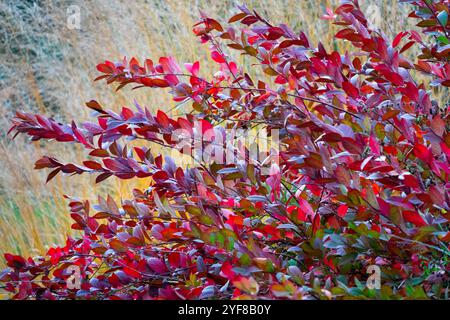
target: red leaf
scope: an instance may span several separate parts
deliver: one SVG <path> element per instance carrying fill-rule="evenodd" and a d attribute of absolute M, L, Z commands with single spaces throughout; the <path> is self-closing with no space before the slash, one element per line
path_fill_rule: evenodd
<path fill-rule="evenodd" d="M 335 10 L 336 15 L 337 14 L 339 14 L 351 12 L 354 8 L 355 7 L 351 4 L 344 4 L 340 6 Z"/>
<path fill-rule="evenodd" d="M 108 157 L 109 155 L 108 151 L 103 149 L 95 149 L 88 154 L 95 157 Z"/>
<path fill-rule="evenodd" d="M 321 223 L 321 217 L 318 213 L 314 218 L 313 220 L 312 227 L 312 234 L 316 234 L 316 232 L 320 229 Z"/>
<path fill-rule="evenodd" d="M 123 268 L 123 272 L 132 277 L 138 279 L 142 277 L 142 274 L 137 270 L 131 267 L 125 266 Z"/>
<path fill-rule="evenodd" d="M 306 213 L 306 215 L 311 217 L 314 216 L 315 213 L 308 201 L 301 197 L 297 197 L 299 198 L 297 199 L 300 205 L 300 209 L 304 212 Z"/>
<path fill-rule="evenodd" d="M 401 48 L 400 53 L 402 53 L 407 50 L 413 45 L 415 44 L 415 41 L 411 41 L 407 43 L 402 47 L 402 50 Z"/>
<path fill-rule="evenodd" d="M 379 205 L 380 209 L 382 215 L 389 218 L 390 216 L 390 207 L 389 203 L 388 203 L 383 199 L 379 197 L 377 197 L 377 201 Z"/>
<path fill-rule="evenodd" d="M 54 170 L 47 176 L 46 183 L 48 183 L 50 181 L 60 172 L 61 168 L 58 168 Z"/>
<path fill-rule="evenodd" d="M 375 137 L 374 136 L 370 136 L 369 139 L 369 146 L 373 154 L 377 155 L 378 157 L 380 154 L 380 147 Z"/>
<path fill-rule="evenodd" d="M 143 148 L 138 147 L 134 147 L 134 149 L 140 160 L 143 161 L 146 159 L 146 153 Z"/>
<path fill-rule="evenodd" d="M 170 124 L 170 122 L 169 118 L 163 111 L 159 110 L 158 109 L 156 118 L 158 123 L 164 128 L 168 128 Z"/>
<path fill-rule="evenodd" d="M 196 76 L 198 76 L 199 68 L 200 66 L 198 61 L 196 61 L 196 62 L 192 64 L 188 63 L 185 64 L 186 69 L 193 75 Z"/>
<path fill-rule="evenodd" d="M 103 160 L 105 167 L 112 171 L 116 172 L 120 172 L 124 170 L 125 169 L 121 163 L 115 160 L 108 158 L 107 158 Z"/>
<path fill-rule="evenodd" d="M 405 220 L 414 224 L 419 227 L 427 225 L 427 224 L 425 221 L 418 212 L 414 211 L 403 211 L 402 213 Z"/>
<path fill-rule="evenodd" d="M 228 23 L 232 23 L 240 20 L 246 17 L 247 15 L 248 14 L 242 12 L 240 13 L 239 13 L 235 15 L 228 20 Z"/>
<path fill-rule="evenodd" d="M 222 265 L 221 270 L 221 275 L 222 275 L 229 280 L 233 280 L 234 279 L 236 275 L 234 271 L 232 269 L 233 267 L 229 261 L 225 261 Z"/>
<path fill-rule="evenodd" d="M 105 113 L 105 112 L 102 108 L 100 104 L 97 101 L 93 100 L 92 100 L 86 103 L 87 108 L 88 106 L 91 110 L 92 109 L 100 113 Z"/>
<path fill-rule="evenodd" d="M 340 205 L 337 210 L 338 216 L 342 218 L 343 217 L 345 216 L 348 210 L 348 206 L 344 205 Z"/>
<path fill-rule="evenodd" d="M 84 160 L 83 165 L 90 169 L 97 170 L 102 170 L 103 168 L 101 164 L 97 162 L 93 161 L 85 161 Z"/>
<path fill-rule="evenodd" d="M 147 263 L 148 265 L 154 272 L 159 273 L 163 273 L 167 271 L 166 265 L 163 263 L 161 259 L 153 257 L 147 259 Z"/>
<path fill-rule="evenodd" d="M 439 136 L 440 137 L 442 137 L 445 131 L 445 129 L 446 125 L 444 120 L 442 119 L 440 115 L 437 115 L 432 119 L 431 124 L 431 128 L 435 134 Z"/>
<path fill-rule="evenodd" d="M 417 188 L 419 187 L 419 183 L 417 179 L 413 175 L 409 174 L 405 175 L 404 176 L 405 185 L 412 188 Z"/>
<path fill-rule="evenodd" d="M 342 84 L 343 89 L 349 96 L 353 98 L 357 98 L 359 95 L 358 89 L 353 85 L 349 82 L 348 81 L 344 81 Z"/>
<path fill-rule="evenodd" d="M 395 85 L 398 86 L 403 85 L 404 82 L 402 77 L 398 74 L 394 72 L 390 72 L 384 71 L 386 72 L 383 72 L 384 77 Z"/>
<path fill-rule="evenodd" d="M 402 38 L 408 34 L 407 32 L 402 32 L 398 33 L 396 37 L 394 39 L 392 43 L 392 47 L 394 47 L 395 48 L 400 42 Z"/>
<path fill-rule="evenodd" d="M 396 115 L 400 113 L 400 111 L 398 110 L 390 109 L 392 110 L 388 110 L 382 117 L 382 120 L 385 121 L 396 116 Z"/>
<path fill-rule="evenodd" d="M 249 16 L 245 17 L 242 21 L 241 19 L 241 23 L 245 24 L 249 26 L 257 22 L 259 20 L 254 16 Z"/>
<path fill-rule="evenodd" d="M 414 152 L 413 150 L 414 155 L 420 159 L 421 160 L 429 164 L 433 161 L 433 156 L 431 151 L 425 146 L 421 144 L 418 143 L 414 145 Z"/>
<path fill-rule="evenodd" d="M 26 260 L 22 257 L 17 255 L 13 255 L 8 253 L 5 253 L 4 256 L 7 262 L 7 265 L 12 268 L 19 269 L 23 268 L 26 264 Z"/>
<path fill-rule="evenodd" d="M 170 85 L 168 81 L 163 79 L 155 78 L 152 80 L 153 86 L 161 88 L 169 87 Z M 174 82 L 175 85 L 178 82 Z"/>
<path fill-rule="evenodd" d="M 101 174 L 97 177 L 95 182 L 98 183 L 99 183 L 105 180 L 114 174 L 111 173 L 103 173 Z"/>
<path fill-rule="evenodd" d="M 214 61 L 218 63 L 225 63 L 226 61 L 224 57 L 218 52 L 217 51 L 213 51 L 212 53 L 211 51 L 211 56 Z"/>
<path fill-rule="evenodd" d="M 114 64 L 112 62 L 108 61 L 106 61 L 106 62 L 102 64 L 98 64 L 96 68 L 97 68 L 97 70 L 103 73 L 110 74 L 112 74 L 114 71 Z"/>
<path fill-rule="evenodd" d="M 223 28 L 218 21 L 215 20 L 210 18 L 207 18 L 205 22 L 205 23 L 208 28 L 210 28 L 214 29 L 220 32 L 224 31 Z"/>
<path fill-rule="evenodd" d="M 336 32 L 335 38 L 340 39 L 347 39 L 349 36 L 354 34 L 355 32 L 354 30 L 350 28 L 340 30 L 337 34 Z"/>

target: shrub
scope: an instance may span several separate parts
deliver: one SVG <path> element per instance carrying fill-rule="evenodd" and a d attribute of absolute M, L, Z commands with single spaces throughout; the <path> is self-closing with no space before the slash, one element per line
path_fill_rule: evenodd
<path fill-rule="evenodd" d="M 45 139 L 82 144 L 89 152 L 89 159 L 80 164 L 64 163 L 56 158 L 45 156 L 36 162 L 36 169 L 51 168 L 47 181 L 59 174 L 96 174 L 98 183 L 112 176 L 121 179 L 147 179 L 151 182 L 145 190 L 133 190 L 134 197 L 119 204 L 110 197 L 100 198 L 91 210 L 90 202 L 68 197 L 73 228 L 83 234 L 78 238 L 68 238 L 64 246 L 50 248 L 45 257 L 25 258 L 10 254 L 5 255 L 9 267 L 1 273 L 0 279 L 16 299 L 181 299 L 278 298 L 301 299 L 380 298 L 447 298 L 449 285 L 449 207 L 450 143 L 448 106 L 439 106 L 432 98 L 431 87 L 445 88 L 450 86 L 449 1 L 408 1 L 415 9 L 409 16 L 419 19 L 420 32 L 412 30 L 400 32 L 391 42 L 381 31 L 370 29 L 357 1 L 346 0 L 334 11 L 327 9 L 326 18 L 343 27 L 335 36 L 337 41 L 349 41 L 354 51 L 342 53 L 330 51 L 321 43 L 314 47 L 303 32 L 297 34 L 284 24 L 275 25 L 243 6 L 228 22 L 243 24 L 243 28 L 224 27 L 217 21 L 204 15 L 192 31 L 210 48 L 211 56 L 220 69 L 209 78 L 200 77 L 199 62 L 184 65 L 186 72 L 170 57 L 161 57 L 157 64 L 148 58 L 142 65 L 134 58 L 115 63 L 107 61 L 96 66 L 102 74 L 96 79 L 118 84 L 118 89 L 131 84 L 144 88 L 170 88 L 174 100 L 181 104 L 192 103 L 192 112 L 174 119 L 161 110 L 154 114 L 137 104 L 133 110 L 124 106 L 119 113 L 106 109 L 94 100 L 87 103 L 97 116 L 97 122 L 62 124 L 44 116 L 18 112 L 9 131 L 29 135 L 33 141 Z M 279 148 L 273 148 L 260 162 L 260 145 L 232 144 L 227 138 L 229 132 L 252 132 L 263 129 L 268 131 L 267 139 L 279 138 Z M 226 54 L 229 49 L 236 50 L 253 59 L 268 79 L 253 79 Z M 153 144 L 194 158 L 193 166 L 181 167 L 170 157 L 154 156 Z M 381 268 L 381 288 L 366 286 L 367 271 Z M 414 46 L 421 50 L 415 61 L 409 60 L 402 54 Z M 219 161 L 222 148 L 233 154 L 236 161 Z M 414 78 L 420 72 L 431 80 L 420 84 Z M 72 273 L 80 276 L 79 287 Z"/>

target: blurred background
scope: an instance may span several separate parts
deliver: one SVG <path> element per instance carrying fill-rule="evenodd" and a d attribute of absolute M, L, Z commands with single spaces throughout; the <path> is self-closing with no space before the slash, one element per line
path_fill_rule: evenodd
<path fill-rule="evenodd" d="M 7 252 L 29 256 L 43 253 L 53 244 L 63 244 L 67 235 L 71 233 L 67 202 L 62 196 L 66 194 L 95 201 L 95 194 L 111 194 L 117 200 L 126 198 L 133 187 L 144 187 L 149 181 L 125 182 L 112 178 L 105 184 L 95 187 L 93 176 L 58 177 L 45 185 L 46 172 L 33 170 L 34 162 L 44 154 L 81 164 L 85 153 L 74 145 L 55 143 L 30 143 L 25 137 L 19 136 L 13 141 L 6 134 L 15 110 L 42 113 L 61 121 L 86 120 L 89 116 L 88 109 L 84 107 L 84 102 L 94 99 L 106 107 L 115 109 L 132 104 L 134 99 L 152 109 L 169 110 L 175 105 L 163 90 L 142 89 L 133 91 L 128 87 L 116 93 L 113 87 L 107 87 L 104 82 L 92 82 L 98 74 L 95 65 L 105 60 L 119 60 L 124 56 L 135 56 L 141 61 L 147 57 L 155 60 L 164 55 L 175 56 L 180 63 L 201 61 L 201 74 L 206 75 L 212 67 L 206 46 L 201 44 L 191 31 L 201 9 L 222 23 L 237 12 L 234 1 L 136 0 L 132 1 L 110 0 L 60 1 L 0 0 L 0 254 Z M 319 38 L 327 49 L 345 49 L 342 42 L 337 43 L 332 39 L 336 29 L 330 22 L 318 19 L 325 13 L 325 8 L 338 6 L 338 0 L 249 0 L 244 3 L 273 22 L 287 24 L 295 31 L 304 30 L 316 45 Z M 372 23 L 392 37 L 402 30 L 413 27 L 406 17 L 411 8 L 397 1 L 379 0 L 360 0 L 361 4 Z M 70 28 L 70 15 L 79 10 L 79 28 Z M 237 57 L 242 64 L 248 65 L 245 58 Z M 0 258 L 0 268 L 5 265 Z"/>

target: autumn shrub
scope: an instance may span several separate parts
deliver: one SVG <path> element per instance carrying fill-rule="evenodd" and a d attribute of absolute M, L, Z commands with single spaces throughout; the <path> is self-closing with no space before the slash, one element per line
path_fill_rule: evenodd
<path fill-rule="evenodd" d="M 133 108 L 124 107 L 117 114 L 93 100 L 86 104 L 94 113 L 96 122 L 63 124 L 45 116 L 17 112 L 10 133 L 29 135 L 33 141 L 42 139 L 81 144 L 90 156 L 81 164 L 67 163 L 47 155 L 36 162 L 35 169 L 51 169 L 48 180 L 59 174 L 95 174 L 97 183 L 111 177 L 122 179 L 146 179 L 150 182 L 145 190 L 133 189 L 134 199 L 116 201 L 110 197 L 99 197 L 97 205 L 68 196 L 73 228 L 82 234 L 77 238 L 68 238 L 65 245 L 51 248 L 44 257 L 25 258 L 11 254 L 4 255 L 9 267 L 0 274 L 0 280 L 15 299 L 255 299 L 448 298 L 449 280 L 449 194 L 450 158 L 449 107 L 433 100 L 433 88 L 447 89 L 450 85 L 450 46 L 449 1 L 407 1 L 413 10 L 409 17 L 418 19 L 418 30 L 405 30 L 391 40 L 380 31 L 370 27 L 356 0 L 346 0 L 335 10 L 328 9 L 324 18 L 342 27 L 334 39 L 351 43 L 352 51 L 336 53 L 330 43 L 314 46 L 303 32 L 297 33 L 284 24 L 276 25 L 242 5 L 226 27 L 204 14 L 193 30 L 202 43 L 209 45 L 211 57 L 217 64 L 217 71 L 208 77 L 201 76 L 199 61 L 180 67 L 173 57 L 163 57 L 156 63 L 149 59 L 141 64 L 134 58 L 116 62 L 105 61 L 97 66 L 100 80 L 123 87 L 169 89 L 179 108 L 193 107 L 184 115 L 173 117 L 161 110 L 154 114 L 136 102 Z M 253 79 L 226 53 L 236 50 L 254 61 L 254 67 L 263 70 L 265 78 Z M 264 138 L 272 142 L 271 148 L 263 149 L 261 140 L 256 144 L 242 143 L 240 138 L 265 131 Z M 367 286 L 368 270 L 381 270 L 380 287 Z M 181 154 L 173 158 L 155 154 L 154 145 Z M 412 48 L 418 48 L 419 54 L 412 62 L 403 54 Z M 414 79 L 419 74 L 425 74 L 430 80 L 421 84 Z M 185 158 L 192 159 L 189 165 L 178 165 Z"/>

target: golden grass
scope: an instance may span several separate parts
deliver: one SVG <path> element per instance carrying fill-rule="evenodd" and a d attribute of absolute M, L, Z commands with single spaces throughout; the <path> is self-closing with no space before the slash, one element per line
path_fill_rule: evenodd
<path fill-rule="evenodd" d="M 181 62 L 201 61 L 201 69 L 204 74 L 213 67 L 208 61 L 207 48 L 201 45 L 191 31 L 191 26 L 197 21 L 199 9 L 224 22 L 236 11 L 231 1 L 213 1 L 145 0 L 133 1 L 107 0 L 74 1 L 81 7 L 81 30 L 71 30 L 66 27 L 67 7 L 71 2 L 45 0 L 39 1 L 28 1 L 2 0 L 0 4 L 0 144 L 0 253 L 11 252 L 27 255 L 43 253 L 52 243 L 62 244 L 70 230 L 70 219 L 63 194 L 95 200 L 94 194 L 109 192 L 117 198 L 125 198 L 134 182 L 121 182 L 113 179 L 105 186 L 94 186 L 92 177 L 83 176 L 69 177 L 58 177 L 46 185 L 44 172 L 33 171 L 33 162 L 44 154 L 61 156 L 65 159 L 80 163 L 84 159 L 81 149 L 68 145 L 45 143 L 29 144 L 22 136 L 13 141 L 5 134 L 15 110 L 41 112 L 62 120 L 83 120 L 88 118 L 87 109 L 83 107 L 85 101 L 96 99 L 102 104 L 112 108 L 133 104 L 133 98 L 152 109 L 161 108 L 167 110 L 175 106 L 168 95 L 160 91 L 124 89 L 115 95 L 113 88 L 92 81 L 97 74 L 95 65 L 105 59 L 117 60 L 124 56 L 135 56 L 141 60 L 147 57 L 156 59 L 164 55 L 173 55 Z M 338 1 L 260 0 L 250 0 L 245 3 L 274 22 L 284 22 L 296 30 L 304 30 L 316 44 L 319 38 L 329 50 L 335 45 L 332 37 L 336 28 L 329 23 L 318 18 L 324 13 L 324 6 L 335 6 Z M 374 21 L 391 36 L 407 26 L 405 11 L 409 9 L 395 1 L 361 0 L 363 7 L 376 11 L 374 4 L 378 6 L 381 16 Z M 0 259 L 0 267 L 5 264 Z M 342 49 L 342 42 L 337 45 Z"/>

